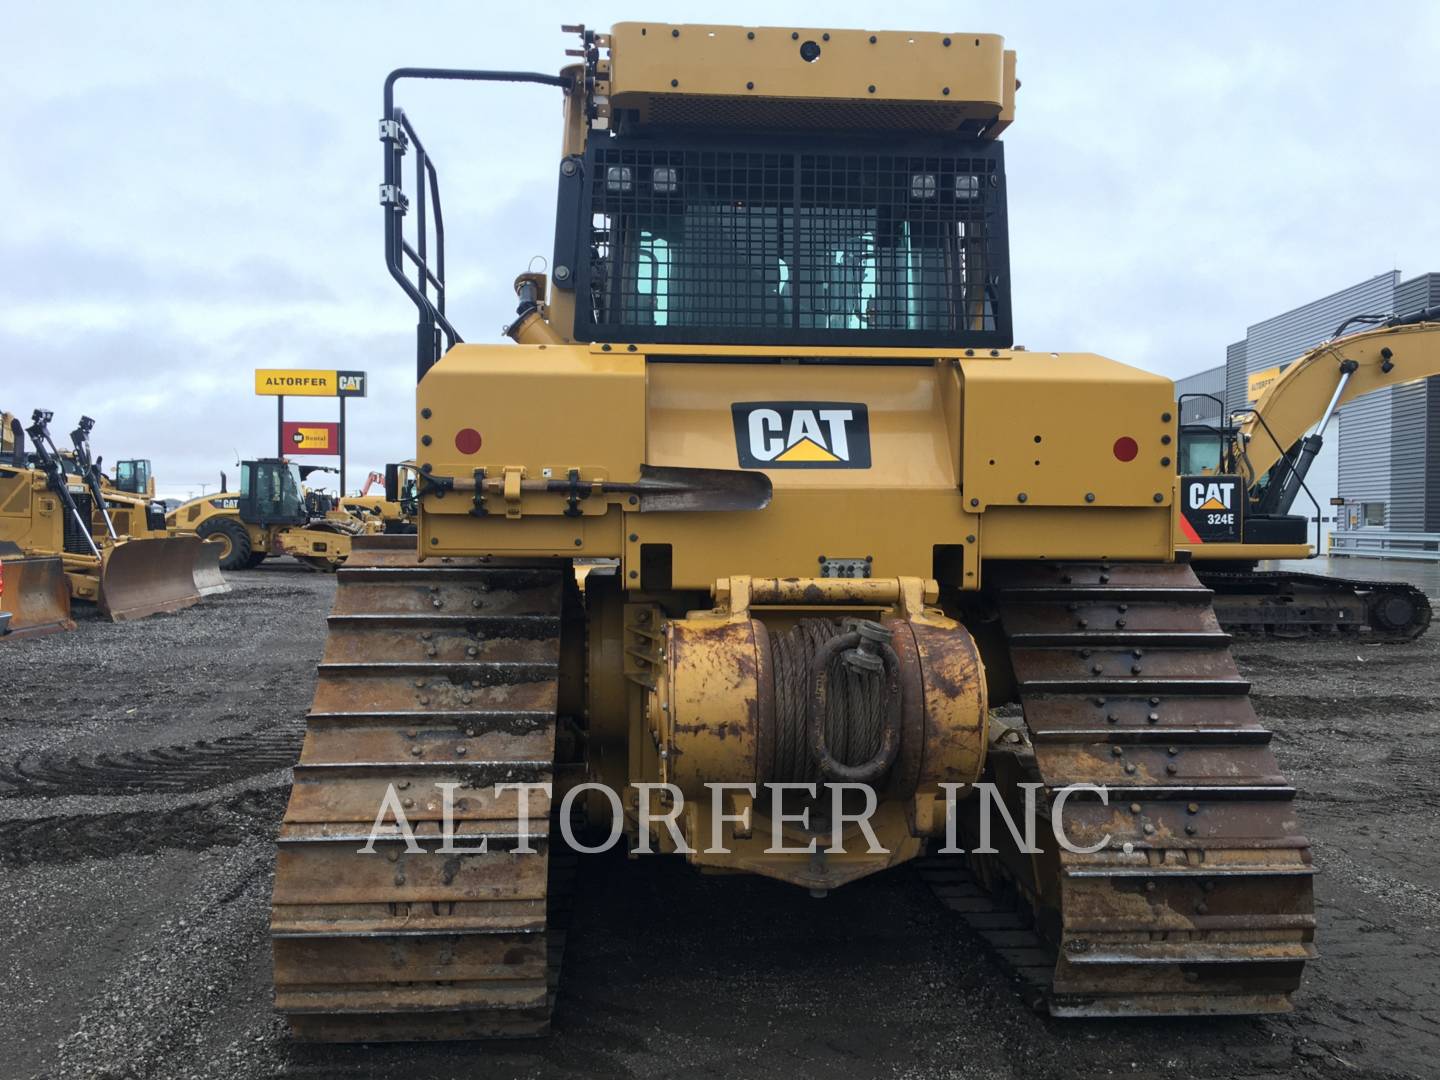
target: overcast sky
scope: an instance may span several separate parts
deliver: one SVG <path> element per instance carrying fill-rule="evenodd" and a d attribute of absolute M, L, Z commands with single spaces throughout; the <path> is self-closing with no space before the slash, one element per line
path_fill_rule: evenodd
<path fill-rule="evenodd" d="M 583 19 L 596 28 L 627 19 L 786 25 L 823 9 L 831 27 L 998 32 L 1020 56 L 1017 122 L 1006 134 L 1016 341 L 1032 348 L 1095 351 L 1175 378 L 1223 361 L 1225 345 L 1261 319 L 1385 270 L 1440 271 L 1439 145 L 1433 119 L 1440 88 L 1440 3 L 1210 4 L 769 3 L 416 3 L 0 3 L 5 48 L 0 119 L 0 409 L 54 408 L 63 433 L 83 411 L 96 418 L 95 448 L 107 458 L 150 456 L 165 494 L 195 491 L 240 457 L 274 452 L 274 401 L 253 396 L 254 367 L 359 368 L 371 373 L 370 397 L 350 406 L 352 487 L 371 469 L 413 454 L 413 310 L 383 269 L 377 126 L 384 73 L 401 64 L 558 70 L 565 62 L 560 22 Z M 454 320 L 469 341 L 493 341 L 513 310 L 509 280 L 551 246 L 560 95 L 550 88 L 406 84 L 400 94 L 442 170 Z M 292 419 L 334 419 L 335 402 L 290 399 Z"/>

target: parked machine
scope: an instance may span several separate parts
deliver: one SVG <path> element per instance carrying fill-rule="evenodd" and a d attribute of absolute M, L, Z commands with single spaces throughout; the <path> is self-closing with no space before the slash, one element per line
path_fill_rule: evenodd
<path fill-rule="evenodd" d="M 75 629 L 75 624 L 70 614 L 70 590 L 65 576 L 63 560 L 57 556 L 28 556 L 15 542 L 0 540 L 0 640 L 16 639 Z"/>
<path fill-rule="evenodd" d="M 23 498 L 15 489 L 9 489 L 0 503 L 0 636 L 13 639 L 75 628 L 70 613 L 70 592 L 61 558 L 56 555 L 29 555 L 10 535 L 21 531 L 13 523 L 5 524 L 15 504 Z M 9 412 L 0 412 L 0 468 L 24 463 L 23 431 Z M 8 470 L 0 473 L 0 490 L 4 490 Z M 17 448 L 16 431 L 20 440 Z"/>
<path fill-rule="evenodd" d="M 35 410 L 28 430 L 11 418 L 8 456 L 0 458 L 0 541 L 8 541 L 28 556 L 60 557 L 72 599 L 96 604 L 102 613 L 117 621 L 181 609 L 200 601 L 192 571 L 200 555 L 195 540 L 157 535 L 132 535 L 119 528 L 94 464 L 89 459 L 63 455 L 49 433 L 50 411 Z M 144 529 L 145 513 L 142 509 L 121 519 L 126 528 Z M 50 595 L 52 580 L 47 574 L 38 587 L 44 595 Z M 28 433 L 31 443 L 29 451 L 24 440 Z"/>
<path fill-rule="evenodd" d="M 284 458 L 244 460 L 240 464 L 240 490 L 201 496 L 180 505 L 167 515 L 166 522 L 172 533 L 197 535 L 217 547 L 220 568 L 227 570 L 253 568 L 272 555 L 290 555 L 317 570 L 332 571 L 348 557 L 352 538 L 367 531 L 365 524 L 338 507 L 336 499 L 323 493 L 305 491 L 303 480 L 314 468 L 303 468 Z"/>
<path fill-rule="evenodd" d="M 122 459 L 115 463 L 113 478 L 111 483 L 115 490 L 131 494 L 144 496 L 152 501 L 155 497 L 155 481 L 150 459 Z"/>
<path fill-rule="evenodd" d="M 1368 393 L 1440 374 L 1440 307 L 1404 316 L 1366 315 L 1346 320 L 1333 337 L 1290 364 L 1253 407 L 1226 424 L 1186 424 L 1180 431 L 1176 457 L 1182 485 L 1176 507 L 1181 549 L 1190 554 L 1201 582 L 1216 591 L 1215 610 L 1225 630 L 1289 637 L 1342 633 L 1386 642 L 1418 639 L 1431 624 L 1431 605 L 1423 590 L 1404 582 L 1372 582 L 1285 570 L 1257 570 L 1258 560 L 1305 559 L 1317 553 L 1319 505 L 1304 481 L 1323 444 L 1323 434 L 1337 408 Z M 1293 512 L 1303 493 L 1313 509 L 1316 532 L 1311 534 L 1312 514 Z M 1369 328 L 1346 334 L 1357 322 Z"/>
<path fill-rule="evenodd" d="M 109 537 L 124 536 L 132 539 L 165 540 L 169 538 L 164 505 L 155 499 L 154 479 L 149 459 L 130 459 L 117 462 L 114 480 L 106 475 L 90 448 L 90 437 L 95 421 L 84 415 L 71 434 L 72 451 L 68 456 L 71 470 L 84 478 L 91 497 L 91 532 L 103 531 Z M 217 550 L 213 546 L 181 540 L 193 552 L 191 572 L 195 591 L 201 596 L 225 594 L 231 590 L 219 567 Z M 67 456 L 61 451 L 62 462 Z"/>
<path fill-rule="evenodd" d="M 368 526 L 367 531 L 377 531 L 389 534 L 413 534 L 415 529 L 417 478 L 418 474 L 414 461 L 388 464 L 384 473 L 371 472 L 358 495 L 342 497 L 340 506 Z M 370 494 L 371 487 L 381 487 L 380 494 Z"/>
<path fill-rule="evenodd" d="M 685 857 L 701 870 L 762 874 L 820 894 L 909 861 L 945 841 L 947 785 L 954 785 L 962 846 L 973 851 L 984 779 L 1021 821 L 1027 783 L 1048 823 L 1059 791 L 1082 781 L 1106 790 L 1073 797 L 1064 814 L 1077 855 L 1040 831 L 1035 854 L 999 834 L 994 854 L 971 856 L 980 880 L 1016 902 L 1052 959 L 1045 1001 L 1064 1017 L 1284 1011 L 1314 948 L 1310 849 L 1205 587 L 1177 557 L 1174 384 L 1101 356 L 1013 347 L 1002 132 L 1015 115 L 1015 56 L 993 35 L 627 23 L 581 35 L 580 60 L 559 74 L 401 69 L 386 79 L 381 125 L 386 264 L 418 308 L 418 549 L 400 537 L 360 542 L 341 573 L 307 732 L 280 834 L 272 913 L 276 1004 L 301 1038 L 366 1041 L 535 1034 L 547 1028 L 560 949 L 550 874 L 557 822 L 582 808 L 594 830 Z M 512 345 L 466 344 L 447 315 L 437 168 L 393 91 L 408 78 L 542 83 L 564 95 L 552 271 L 519 275 Z M 865 793 L 870 788 L 877 852 L 848 814 Z M 471 853 L 439 852 L 447 782 L 457 842 Z M 413 846 L 393 816 L 374 827 L 390 793 L 416 833 Z M 496 781 L 552 785 L 528 802 Z"/>

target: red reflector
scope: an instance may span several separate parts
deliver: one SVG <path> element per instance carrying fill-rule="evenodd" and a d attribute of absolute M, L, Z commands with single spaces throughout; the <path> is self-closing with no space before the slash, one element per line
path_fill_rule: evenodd
<path fill-rule="evenodd" d="M 1133 461 L 1137 456 L 1139 451 L 1138 443 L 1133 438 L 1126 436 L 1116 440 L 1113 446 L 1114 457 L 1123 462 Z"/>
<path fill-rule="evenodd" d="M 472 428 L 465 428 L 457 432 L 454 440 L 456 448 L 462 454 L 471 455 L 476 453 L 480 450 L 482 443 L 481 433 Z"/>

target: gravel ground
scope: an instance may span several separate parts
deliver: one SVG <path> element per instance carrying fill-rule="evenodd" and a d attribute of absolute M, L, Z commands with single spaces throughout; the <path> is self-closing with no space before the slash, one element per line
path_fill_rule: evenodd
<path fill-rule="evenodd" d="M 231 577 L 235 591 L 187 612 L 119 626 L 84 618 L 77 633 L 0 645 L 0 901 L 12 915 L 0 923 L 6 977 L 0 983 L 0 1077 L 415 1077 L 608 1075 L 673 1078 L 783 1074 L 800 1077 L 1434 1077 L 1440 1067 L 1440 872 L 1430 850 L 1440 814 L 1440 742 L 1433 716 L 1440 671 L 1440 630 L 1411 646 L 1246 642 L 1236 649 L 1286 770 L 1300 789 L 1302 818 L 1315 849 L 1321 951 L 1289 1017 L 1216 1021 L 1055 1022 L 1026 1010 L 1006 975 L 907 868 L 852 885 L 819 902 L 793 888 L 758 879 L 703 877 L 670 860 L 584 860 L 553 1036 L 541 1041 L 430 1047 L 312 1048 L 291 1044 L 270 1009 L 266 924 L 275 828 L 299 742 L 334 579 L 282 562 Z"/>

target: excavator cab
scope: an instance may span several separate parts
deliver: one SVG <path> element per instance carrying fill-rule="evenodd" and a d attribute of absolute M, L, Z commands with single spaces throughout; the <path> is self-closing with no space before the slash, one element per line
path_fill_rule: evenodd
<path fill-rule="evenodd" d="M 311 518 L 305 504 L 299 467 L 295 464 L 281 459 L 244 460 L 241 464 L 241 488 L 237 508 L 240 519 L 246 524 L 264 527 L 272 525 L 303 525 Z"/>
<path fill-rule="evenodd" d="M 1178 467 L 1181 475 L 1205 475 L 1219 473 L 1226 454 L 1226 439 L 1221 429 L 1211 425 L 1193 424 L 1181 426 L 1179 434 Z"/>
<path fill-rule="evenodd" d="M 1181 422 L 1178 431 L 1176 462 L 1180 476 L 1211 475 L 1234 471 L 1236 458 L 1235 447 L 1238 429 L 1226 419 L 1224 402 L 1213 394 L 1181 394 L 1177 401 Z M 1186 422 L 1190 411 L 1187 403 L 1198 403 L 1195 413 L 1202 418 Z M 1216 422 L 1207 422 L 1203 417 L 1213 416 L 1217 418 Z"/>

